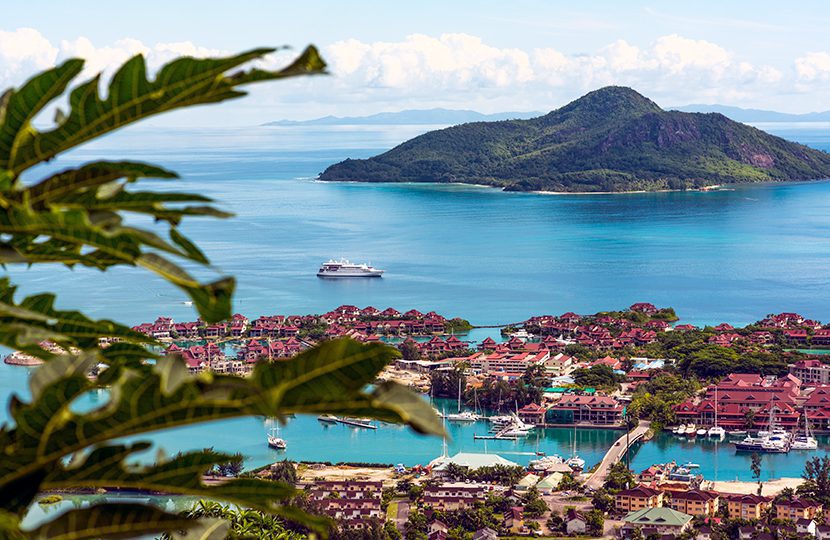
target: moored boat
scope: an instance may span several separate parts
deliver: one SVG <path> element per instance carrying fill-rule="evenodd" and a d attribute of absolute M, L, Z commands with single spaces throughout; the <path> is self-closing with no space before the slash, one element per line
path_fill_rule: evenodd
<path fill-rule="evenodd" d="M 368 429 L 377 429 L 376 425 L 369 423 L 372 421 L 369 419 L 360 419 L 348 417 L 338 418 L 338 422 L 351 426 L 356 427 Z"/>
<path fill-rule="evenodd" d="M 278 450 L 283 450 L 287 448 L 287 442 L 283 439 L 278 436 L 278 431 L 273 427 L 267 436 L 267 443 L 270 448 Z"/>
<path fill-rule="evenodd" d="M 317 420 L 323 423 L 332 424 L 337 423 L 339 419 L 336 415 L 329 414 L 318 415 Z"/>

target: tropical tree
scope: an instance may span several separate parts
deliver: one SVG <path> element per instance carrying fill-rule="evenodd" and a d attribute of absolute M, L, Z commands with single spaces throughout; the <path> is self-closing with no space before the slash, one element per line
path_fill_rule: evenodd
<path fill-rule="evenodd" d="M 751 462 L 750 469 L 753 477 L 756 481 L 758 485 L 757 491 L 757 495 L 761 496 L 763 488 L 763 484 L 761 480 L 762 468 L 762 459 L 760 454 L 753 452 L 751 455 Z"/>
<path fill-rule="evenodd" d="M 805 463 L 804 471 L 802 477 L 805 481 L 796 489 L 800 494 L 804 494 L 817 501 L 825 505 L 830 504 L 830 457 L 825 456 L 817 457 L 812 458 Z"/>
<path fill-rule="evenodd" d="M 367 390 L 380 370 L 398 354 L 386 345 L 363 345 L 347 340 L 330 341 L 284 362 L 259 364 L 249 378 L 209 374 L 191 375 L 180 358 L 160 356 L 147 350 L 155 341 L 112 320 L 95 320 L 78 311 L 58 310 L 53 293 L 18 298 L 8 275 L 0 280 L 0 344 L 46 361 L 29 379 L 30 398 L 11 397 L 10 408 L 12 423 L 0 426 L 0 537 L 71 538 L 125 537 L 206 526 L 215 533 L 230 527 L 221 517 L 197 521 L 205 512 L 182 516 L 138 503 L 97 503 L 56 516 L 36 529 L 22 532 L 20 521 L 41 491 L 118 487 L 190 495 L 228 502 L 267 515 L 297 520 L 324 531 L 327 524 L 285 504 L 295 493 L 292 485 L 252 478 L 236 478 L 216 486 L 204 486 L 201 476 L 215 466 L 232 461 L 234 456 L 208 450 L 189 452 L 145 466 L 128 465 L 134 454 L 150 448 L 150 442 L 135 441 L 135 436 L 194 423 L 250 415 L 281 418 L 294 413 L 330 413 L 366 416 L 407 424 L 423 433 L 442 433 L 439 421 L 421 398 L 399 385 L 384 383 Z M 155 165 L 125 160 L 97 161 L 47 174 L 38 179 L 33 168 L 75 147 L 142 119 L 171 110 L 241 97 L 243 85 L 324 72 L 325 65 L 314 47 L 309 47 L 284 69 L 272 71 L 245 66 L 274 51 L 260 48 L 227 58 L 180 58 L 166 64 L 149 80 L 143 56 L 134 56 L 115 72 L 104 95 L 99 93 L 100 75 L 73 88 L 68 95 L 69 110 L 57 112 L 54 126 L 39 131 L 32 121 L 59 100 L 82 71 L 83 60 L 71 59 L 38 75 L 0 97 L 0 261 L 8 271 L 49 263 L 105 270 L 121 265 L 146 269 L 181 289 L 207 324 L 229 319 L 235 281 L 226 275 L 203 284 L 183 267 L 215 272 L 204 254 L 178 227 L 189 216 L 229 217 L 202 195 L 165 190 L 159 192 L 134 189 L 139 180 L 149 178 L 174 180 L 177 174 Z M 79 411 L 71 405 L 82 395 L 102 389 L 109 393 L 107 404 L 90 411 Z M 156 223 L 144 229 L 133 223 Z"/>
<path fill-rule="evenodd" d="M 634 484 L 635 480 L 633 475 L 624 462 L 621 461 L 614 464 L 609 467 L 608 473 L 605 481 L 603 485 L 604 489 L 609 493 L 615 493 L 623 489 L 626 489 Z"/>

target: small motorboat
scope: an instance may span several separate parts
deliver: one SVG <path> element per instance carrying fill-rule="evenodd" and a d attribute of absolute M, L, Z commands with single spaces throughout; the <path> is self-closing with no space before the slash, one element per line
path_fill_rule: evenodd
<path fill-rule="evenodd" d="M 689 469 L 700 468 L 700 465 L 696 463 L 691 462 L 687 462 L 681 466 L 682 468 Z"/>
<path fill-rule="evenodd" d="M 706 436 L 707 434 L 707 429 L 703 428 L 701 428 L 696 431 L 697 436 Z"/>
<path fill-rule="evenodd" d="M 324 414 L 318 416 L 317 419 L 319 422 L 329 424 L 333 424 L 337 423 L 340 419 L 336 416 L 331 414 Z"/>

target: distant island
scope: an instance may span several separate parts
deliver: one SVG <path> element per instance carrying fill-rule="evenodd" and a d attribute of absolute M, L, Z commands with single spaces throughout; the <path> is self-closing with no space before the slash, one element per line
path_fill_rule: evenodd
<path fill-rule="evenodd" d="M 720 184 L 774 181 L 798 181 L 830 178 L 830 154 L 779 138 L 716 113 L 705 114 L 663 110 L 651 100 L 627 87 L 607 87 L 592 92 L 548 114 L 531 119 L 468 123 L 425 133 L 375 157 L 357 160 L 348 159 L 327 168 L 318 178 L 327 181 L 472 183 L 499 187 L 512 191 L 586 192 L 614 192 L 697 189 Z"/>
<path fill-rule="evenodd" d="M 746 123 L 783 122 L 830 122 L 830 111 L 815 112 L 799 114 L 785 113 L 774 111 L 713 104 L 692 104 L 683 106 L 674 107 L 670 110 L 677 110 L 682 112 L 719 113 L 733 120 Z"/>
<path fill-rule="evenodd" d="M 470 110 L 458 110 L 438 108 L 430 109 L 417 109 L 394 112 L 385 112 L 364 116 L 343 117 L 329 116 L 308 120 L 281 120 L 262 124 L 266 126 L 322 126 L 345 125 L 451 125 L 472 122 L 509 120 L 516 119 L 526 119 L 538 116 L 540 112 L 509 112 L 486 114 Z"/>

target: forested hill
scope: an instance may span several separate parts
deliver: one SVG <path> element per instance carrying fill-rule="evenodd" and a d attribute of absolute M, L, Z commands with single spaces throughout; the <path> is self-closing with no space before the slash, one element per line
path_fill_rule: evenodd
<path fill-rule="evenodd" d="M 517 191 L 568 191 L 573 192 L 684 189 L 727 183 L 808 180 L 830 178 L 830 154 L 779 138 L 716 113 L 705 114 L 663 110 L 651 100 L 626 87 L 606 87 L 590 93 L 546 115 L 531 119 L 468 123 L 423 134 L 375 157 L 359 160 L 349 159 L 329 167 L 320 175 L 320 179 L 330 181 L 399 182 L 460 182 L 494 185 Z"/>

